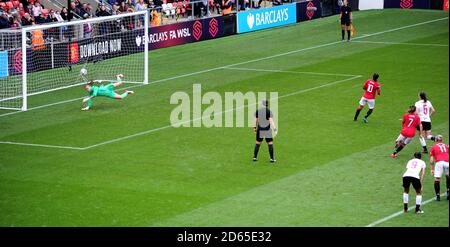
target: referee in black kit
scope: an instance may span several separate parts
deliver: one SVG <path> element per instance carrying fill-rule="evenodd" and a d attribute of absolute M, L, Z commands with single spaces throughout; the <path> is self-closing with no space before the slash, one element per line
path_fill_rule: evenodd
<path fill-rule="evenodd" d="M 256 143 L 254 149 L 254 154 L 253 161 L 257 161 L 257 157 L 261 143 L 265 139 L 268 145 L 269 152 L 270 156 L 270 162 L 273 163 L 277 161 L 274 159 L 273 138 L 272 128 L 274 133 L 278 133 L 273 119 L 273 114 L 269 107 L 268 100 L 262 100 L 262 107 L 257 110 L 255 114 L 255 118 L 256 118 L 254 130 L 256 134 Z"/>
<path fill-rule="evenodd" d="M 347 41 L 350 41 L 351 31 L 350 32 L 352 17 L 352 11 L 350 7 L 348 5 L 348 1 L 346 0 L 344 0 L 343 5 L 342 7 L 341 5 L 340 15 L 341 29 L 342 41 L 346 40 L 345 39 L 345 31 L 347 31 Z"/>

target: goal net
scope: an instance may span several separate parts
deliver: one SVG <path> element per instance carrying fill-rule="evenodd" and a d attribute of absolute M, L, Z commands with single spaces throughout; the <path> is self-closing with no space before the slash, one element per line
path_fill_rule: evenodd
<path fill-rule="evenodd" d="M 28 107 L 28 97 L 82 85 L 91 80 L 116 80 L 116 74 L 124 74 L 123 82 L 148 84 L 148 49 L 147 42 L 149 23 L 148 11 L 141 11 L 132 13 L 60 23 L 45 25 L 39 25 L 23 28 L 19 34 L 15 36 L 16 48 L 13 44 L 4 55 L 6 59 L 1 58 L 3 52 L 0 52 L 3 73 L 0 72 L 0 109 L 19 110 L 26 111 Z M 83 68 L 87 70 L 87 74 L 83 76 L 80 72 Z"/>

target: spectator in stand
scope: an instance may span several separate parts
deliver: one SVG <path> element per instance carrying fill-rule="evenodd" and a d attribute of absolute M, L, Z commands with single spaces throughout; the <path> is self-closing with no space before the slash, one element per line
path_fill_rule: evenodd
<path fill-rule="evenodd" d="M 80 17 L 80 12 L 75 2 L 71 2 L 70 8 L 73 15 L 72 19 L 73 17 L 74 19 Z"/>
<path fill-rule="evenodd" d="M 238 0 L 239 6 L 240 6 L 240 10 L 246 10 L 249 6 L 250 2 L 249 4 L 249 0 Z"/>
<path fill-rule="evenodd" d="M 32 19 L 31 15 L 29 13 L 25 13 L 23 17 L 22 18 L 21 23 L 22 21 L 22 26 L 28 26 L 32 25 L 33 20 Z"/>
<path fill-rule="evenodd" d="M 35 19 L 40 18 L 38 17 L 42 15 L 42 7 L 39 2 L 36 1 L 33 6 L 32 9 L 33 16 Z"/>
<path fill-rule="evenodd" d="M 67 20 L 68 18 L 68 10 L 65 6 L 61 11 L 60 14 L 63 20 Z"/>
<path fill-rule="evenodd" d="M 156 8 L 155 7 L 155 4 L 153 0 L 146 0 L 145 2 L 144 0 L 144 5 L 146 3 L 147 4 L 147 8 L 152 9 Z"/>
<path fill-rule="evenodd" d="M 49 13 L 46 19 L 47 19 L 47 22 L 58 22 L 58 20 L 55 14 L 55 12 L 52 8 L 49 12 Z"/>
<path fill-rule="evenodd" d="M 119 6 L 116 4 L 115 3 L 112 7 L 111 15 L 117 15 L 121 13 L 119 10 Z"/>
<path fill-rule="evenodd" d="M 272 0 L 272 5 L 275 6 L 282 5 L 282 4 L 281 0 Z"/>
<path fill-rule="evenodd" d="M 124 1 L 128 6 L 133 8 L 134 10 L 136 6 L 136 0 L 128 0 Z"/>
<path fill-rule="evenodd" d="M 153 0 L 154 6 L 157 8 L 161 7 L 163 3 L 163 1 L 161 0 Z"/>
<path fill-rule="evenodd" d="M 19 13 L 21 17 L 23 17 L 25 13 L 25 9 L 23 4 L 21 2 L 18 7 L 18 13 Z"/>
<path fill-rule="evenodd" d="M 121 12 L 119 13 L 126 13 L 128 9 L 128 7 L 126 3 L 124 2 L 126 1 L 122 1 L 120 4 L 120 7 L 117 9 Z"/>
<path fill-rule="evenodd" d="M 79 10 L 79 16 L 83 18 L 84 20 L 84 15 L 88 13 L 87 10 L 87 3 L 83 3 L 83 4 L 78 5 L 82 7 L 77 7 Z"/>
<path fill-rule="evenodd" d="M 99 7 L 96 13 L 96 16 L 99 17 L 105 16 L 109 16 L 111 15 L 106 9 L 105 5 L 101 4 L 99 4 Z M 108 29 L 108 25 L 109 24 L 101 22 L 99 26 L 100 28 L 100 33 L 101 35 L 106 34 L 108 33 L 109 27 Z"/>
<path fill-rule="evenodd" d="M 55 11 L 54 15 L 58 23 L 59 22 L 64 22 L 64 19 L 59 11 Z"/>
<path fill-rule="evenodd" d="M 155 26 L 159 26 L 161 24 L 161 20 L 160 13 L 159 13 L 154 9 L 151 13 L 151 21 L 150 25 L 153 27 Z"/>
<path fill-rule="evenodd" d="M 0 29 L 6 28 L 10 28 L 10 22 L 9 17 L 6 11 L 1 10 L 0 25 Z"/>
<path fill-rule="evenodd" d="M 85 38 L 91 38 L 93 29 L 93 27 L 91 23 L 86 23 L 83 25 L 84 37 Z M 92 17 L 87 13 L 85 13 L 83 17 L 83 19 L 88 19 Z"/>
<path fill-rule="evenodd" d="M 111 6 L 115 4 L 118 4 L 120 2 L 117 0 L 108 0 L 108 2 Z"/>
<path fill-rule="evenodd" d="M 230 0 L 222 0 L 222 13 L 223 15 L 227 15 L 231 13 L 232 9 L 232 1 Z"/>
<path fill-rule="evenodd" d="M 221 0 L 209 0 L 209 6 L 210 6 L 212 11 L 214 11 L 215 8 L 217 10 L 217 14 L 220 14 L 220 12 L 222 4 Z"/>
<path fill-rule="evenodd" d="M 100 17 L 105 16 L 109 16 L 111 15 L 106 9 L 105 5 L 101 4 L 100 4 L 98 9 L 96 13 L 96 16 Z"/>
<path fill-rule="evenodd" d="M 138 11 L 146 10 L 147 8 L 145 2 L 144 4 L 144 0 L 138 0 L 138 3 L 136 5 L 135 10 Z"/>
<path fill-rule="evenodd" d="M 13 15 L 13 20 L 11 26 L 10 24 L 11 28 L 20 28 L 22 26 L 21 21 L 20 15 L 21 14 L 17 13 Z"/>
<path fill-rule="evenodd" d="M 86 11 L 92 18 L 93 14 L 93 8 L 91 4 L 89 2 L 87 5 Z"/>
<path fill-rule="evenodd" d="M 25 11 L 28 13 L 32 14 L 33 12 L 32 11 L 33 5 L 31 4 L 27 4 L 25 8 Z"/>

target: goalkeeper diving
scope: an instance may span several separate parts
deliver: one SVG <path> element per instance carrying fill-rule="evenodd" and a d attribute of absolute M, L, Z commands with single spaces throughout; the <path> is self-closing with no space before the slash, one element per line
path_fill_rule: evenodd
<path fill-rule="evenodd" d="M 90 108 L 93 104 L 93 98 L 98 96 L 102 96 L 114 99 L 118 99 L 120 100 L 126 98 L 129 94 L 133 94 L 135 92 L 131 91 L 127 91 L 122 94 L 117 94 L 119 93 L 114 92 L 114 89 L 119 86 L 122 85 L 122 79 L 123 75 L 121 74 L 116 75 L 117 81 L 110 81 L 110 83 L 106 85 L 101 84 L 100 86 L 95 86 L 94 83 L 95 82 L 101 83 L 106 81 L 101 80 L 97 80 L 97 81 L 92 80 L 85 85 L 85 89 L 89 92 L 89 96 L 83 99 L 83 103 L 87 103 L 86 107 L 82 108 L 83 111 L 86 111 L 90 109 Z"/>

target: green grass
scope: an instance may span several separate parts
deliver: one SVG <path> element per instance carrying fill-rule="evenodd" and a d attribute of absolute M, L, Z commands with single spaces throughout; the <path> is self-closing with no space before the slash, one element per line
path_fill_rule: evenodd
<path fill-rule="evenodd" d="M 84 147 L 170 125 L 170 112 L 175 106 L 169 103 L 170 97 L 176 90 L 192 94 L 192 84 L 201 82 L 203 92 L 277 92 L 279 96 L 279 134 L 275 140 L 276 165 L 269 164 L 266 144 L 262 146 L 258 163 L 251 162 L 255 135 L 250 128 L 164 128 L 150 133 L 84 150 L 73 150 L 0 144 L 0 226 L 364 226 L 402 210 L 402 195 L 401 178 L 407 161 L 420 146 L 417 138 L 401 152 L 399 158 L 394 160 L 388 156 L 401 129 L 400 118 L 408 106 L 416 101 L 418 92 L 425 90 L 437 111 L 433 118 L 433 134 L 443 134 L 448 144 L 448 107 L 449 99 L 448 46 L 422 46 L 344 42 L 313 49 L 308 48 L 337 41 L 340 35 L 335 16 L 289 26 L 153 51 L 150 55 L 150 80 L 156 81 L 198 71 L 254 60 L 234 67 L 245 68 L 363 75 L 358 78 L 304 92 L 299 92 L 351 77 L 246 71 L 220 69 L 133 88 L 136 93 L 123 101 L 95 99 L 93 111 L 81 112 L 80 100 L 0 117 L 0 141 L 5 141 L 77 147 Z M 360 35 L 375 33 L 446 17 L 448 12 L 415 10 L 356 11 L 353 18 Z M 448 19 L 358 39 L 362 41 L 373 41 L 448 45 Z M 425 214 L 418 216 L 413 214 L 401 215 L 378 226 L 449 226 L 448 201 L 424 204 Z M 382 95 L 377 98 L 375 110 L 368 123 L 353 122 L 354 111 L 362 94 L 362 84 L 374 72 L 381 73 Z M 81 88 L 74 88 L 29 98 L 30 108 L 85 96 Z M 424 199 L 429 200 L 434 194 L 432 178 L 428 169 L 424 187 Z M 119 71 L 111 71 L 111 76 L 118 72 L 125 74 L 133 72 L 124 67 Z M 265 59 L 259 59 L 301 49 L 305 50 Z"/>

